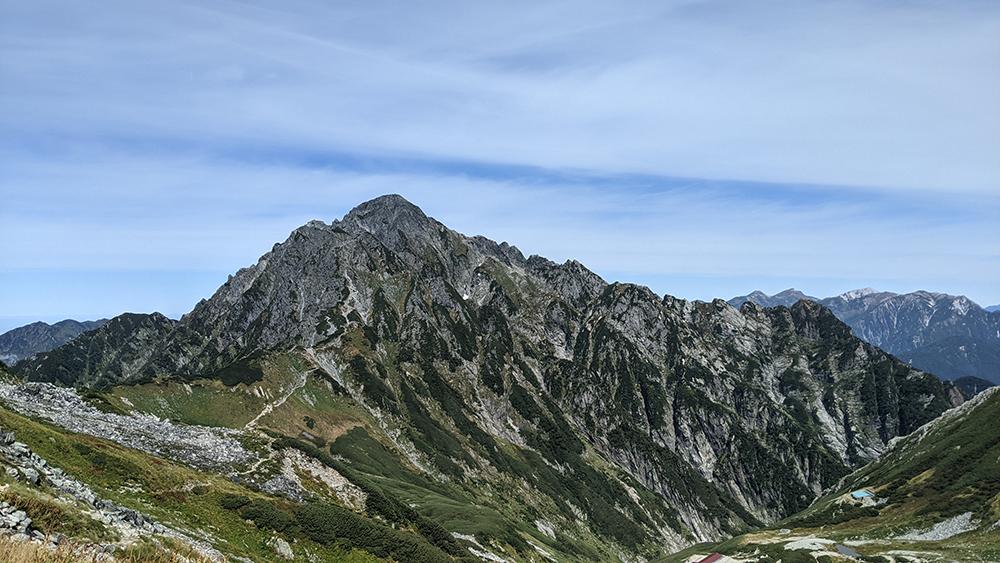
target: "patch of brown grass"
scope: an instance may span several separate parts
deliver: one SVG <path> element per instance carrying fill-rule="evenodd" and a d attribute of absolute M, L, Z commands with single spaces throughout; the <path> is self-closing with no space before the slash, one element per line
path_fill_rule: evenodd
<path fill-rule="evenodd" d="M 0 537 L 0 560 L 9 563 L 95 563 L 94 556 L 74 553 L 73 546 L 62 546 L 54 553 L 38 544 L 31 542 L 17 542 L 7 537 Z"/>
<path fill-rule="evenodd" d="M 7 563 L 98 563 L 98 561 L 106 561 L 105 556 L 100 557 L 95 553 L 78 552 L 78 546 L 72 544 L 62 545 L 54 552 L 43 546 L 29 541 L 19 542 L 5 536 L 0 536 L 0 561 Z M 178 553 L 139 548 L 126 550 L 115 554 L 113 559 L 114 563 L 211 563 L 211 560 L 189 552 L 183 556 Z"/>
<path fill-rule="evenodd" d="M 0 500 L 5 501 L 16 508 L 25 512 L 32 520 L 32 525 L 44 533 L 51 533 L 59 530 L 65 519 L 65 514 L 63 510 L 57 503 L 34 497 L 24 496 L 8 491 L 3 491 L 0 495 Z"/>

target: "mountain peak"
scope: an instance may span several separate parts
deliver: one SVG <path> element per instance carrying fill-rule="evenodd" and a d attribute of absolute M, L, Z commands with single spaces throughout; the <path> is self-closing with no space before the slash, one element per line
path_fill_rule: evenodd
<path fill-rule="evenodd" d="M 760 290 L 756 290 L 748 295 L 735 297 L 727 301 L 731 305 L 738 308 L 746 301 L 751 301 L 763 307 L 772 307 L 782 305 L 788 307 L 803 299 L 815 301 L 818 299 L 807 295 L 800 291 L 793 288 L 789 288 L 774 295 L 770 296 Z"/>
<path fill-rule="evenodd" d="M 421 209 L 398 194 L 388 194 L 361 204 L 354 208 L 340 222 L 333 222 L 356 236 L 362 232 L 370 233 L 389 247 L 397 251 L 406 246 L 400 239 L 400 233 L 410 236 L 435 230 L 436 222 L 426 216 Z"/>
<path fill-rule="evenodd" d="M 852 290 L 844 293 L 838 296 L 836 296 L 848 301 L 865 297 L 870 295 L 879 293 L 878 291 L 872 288 L 868 287 L 869 288 L 858 289 Z"/>
<path fill-rule="evenodd" d="M 396 194 L 387 194 L 362 203 L 351 210 L 344 218 L 345 223 L 350 220 L 359 221 L 386 220 L 391 223 L 401 218 L 414 219 L 426 221 L 427 217 L 420 208 L 410 202 L 400 195 Z"/>

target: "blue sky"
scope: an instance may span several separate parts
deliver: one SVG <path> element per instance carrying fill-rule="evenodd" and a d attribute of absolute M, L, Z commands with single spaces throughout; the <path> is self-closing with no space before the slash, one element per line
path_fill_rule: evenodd
<path fill-rule="evenodd" d="M 626 2 L 171 2 L 0 1 L 0 332 L 35 320 L 88 319 L 155 310 L 176 318 L 309 219 L 338 219 L 358 203 L 385 193 L 400 193 L 445 224 L 465 234 L 481 234 L 557 261 L 575 258 L 610 281 L 633 281 L 685 299 L 727 298 L 759 289 L 771 294 L 792 286 L 820 298 L 863 286 L 900 292 L 924 289 L 966 295 L 983 305 L 1000 303 L 1000 8 L 996 1 Z"/>

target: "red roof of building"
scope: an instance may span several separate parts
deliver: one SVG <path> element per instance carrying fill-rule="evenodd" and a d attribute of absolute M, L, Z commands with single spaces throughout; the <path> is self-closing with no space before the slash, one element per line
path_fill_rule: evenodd
<path fill-rule="evenodd" d="M 724 556 L 718 553 L 714 553 L 702 559 L 697 563 L 712 563 L 722 558 Z"/>

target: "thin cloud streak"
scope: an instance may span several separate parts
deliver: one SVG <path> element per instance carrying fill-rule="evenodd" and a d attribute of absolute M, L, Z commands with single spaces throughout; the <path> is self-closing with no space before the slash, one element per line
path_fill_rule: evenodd
<path fill-rule="evenodd" d="M 913 280 L 947 271 L 973 282 L 998 278 L 998 249 L 1000 213 L 975 201 L 940 196 L 917 199 L 889 196 L 860 198 L 834 187 L 815 197 L 820 188 L 813 186 L 764 191 L 743 183 L 718 184 L 669 178 L 643 179 L 642 189 L 629 185 L 629 178 L 591 179 L 591 185 L 546 180 L 546 184 L 434 174 L 362 174 L 334 170 L 264 167 L 233 163 L 223 166 L 194 161 L 169 163 L 97 162 L 44 171 L 44 183 L 60 186 L 79 196 L 58 202 L 30 190 L 37 179 L 22 171 L 25 188 L 4 213 L 3 260 L 7 268 L 125 269 L 139 267 L 155 270 L 238 268 L 246 266 L 295 228 L 311 219 L 334 220 L 358 203 L 384 193 L 399 192 L 453 228 L 470 235 L 481 234 L 557 260 L 577 259 L 596 271 L 626 271 L 651 274 L 727 275 L 771 275 L 892 279 L 902 270 Z M 151 178 L 136 198 L 119 189 L 125 178 Z M 225 184 L 229 189 L 199 190 Z"/>
<path fill-rule="evenodd" d="M 415 5 L 395 13 L 348 5 L 329 8 L 302 2 L 297 12 L 255 4 L 215 3 L 213 8 L 180 4 L 178 8 L 120 5 L 93 5 L 68 22 L 52 16 L 56 7 L 33 14 L 52 24 L 33 28 L 64 38 L 32 42 L 15 28 L 6 42 L 15 58 L 5 69 L 15 85 L 4 103 L 19 111 L 6 124 L 22 130 L 137 132 L 189 138 L 209 146 L 249 138 L 314 143 L 329 150 L 351 150 L 571 168 L 710 178 L 990 192 L 1000 183 L 1000 108 L 992 101 L 1000 96 L 1000 73 L 993 72 L 1000 49 L 1000 9 L 977 3 L 924 4 L 921 8 L 877 3 L 743 4 L 677 3 L 673 11 L 641 3 L 619 13 L 592 6 L 549 5 L 536 9 L 457 6 L 443 3 L 438 11 Z"/>
<path fill-rule="evenodd" d="M 728 297 L 758 288 L 779 292 L 784 279 L 814 285 L 798 288 L 820 296 L 866 284 L 896 291 L 927 289 L 966 294 L 985 305 L 1000 302 L 1000 13 L 996 2 L 627 2 L 430 3 L 211 1 L 153 3 L 44 0 L 24 4 L 0 0 L 0 297 L 0 317 L 63 306 L 66 315 L 161 309 L 173 316 L 212 292 L 225 274 L 248 265 L 308 219 L 337 219 L 358 203 L 385 193 L 400 193 L 460 233 L 486 235 L 558 261 L 575 259 L 613 280 L 648 282 L 655 291 L 691 298 Z M 106 296 L 77 305 L 86 286 Z M 146 299 L 129 283 L 157 289 Z M 185 287 L 183 296 L 167 296 L 170 286 Z M 104 292 L 118 278 L 123 289 Z"/>

